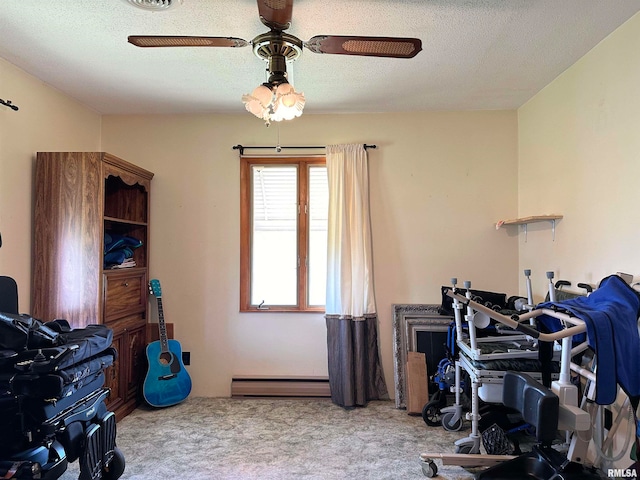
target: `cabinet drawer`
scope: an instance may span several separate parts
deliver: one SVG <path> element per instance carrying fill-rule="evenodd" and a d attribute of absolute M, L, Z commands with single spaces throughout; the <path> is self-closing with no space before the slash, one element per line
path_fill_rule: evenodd
<path fill-rule="evenodd" d="M 147 325 L 146 321 L 143 314 L 140 313 L 132 315 L 123 317 L 113 320 L 109 322 L 109 326 L 113 331 L 114 337 L 124 332 L 125 332 L 142 327 L 146 327 Z"/>
<path fill-rule="evenodd" d="M 130 271 L 114 272 L 109 272 L 104 274 L 104 289 L 105 293 L 104 312 L 104 316 L 105 322 L 113 321 L 124 316 L 138 312 L 142 312 L 146 310 L 147 296 L 147 287 L 146 270 L 139 270 L 134 272 Z"/>

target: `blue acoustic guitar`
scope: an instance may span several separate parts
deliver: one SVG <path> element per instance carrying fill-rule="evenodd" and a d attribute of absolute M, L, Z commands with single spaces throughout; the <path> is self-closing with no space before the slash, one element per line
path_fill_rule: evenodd
<path fill-rule="evenodd" d="M 154 407 L 168 407 L 179 403 L 186 399 L 191 392 L 192 384 L 191 378 L 183 365 L 181 346 L 179 342 L 172 339 L 168 340 L 167 336 L 163 310 L 161 288 L 159 280 L 153 279 L 149 285 L 151 294 L 157 298 L 160 340 L 150 343 L 146 349 L 148 364 L 148 369 L 143 386 L 143 396 L 147 403 Z"/>

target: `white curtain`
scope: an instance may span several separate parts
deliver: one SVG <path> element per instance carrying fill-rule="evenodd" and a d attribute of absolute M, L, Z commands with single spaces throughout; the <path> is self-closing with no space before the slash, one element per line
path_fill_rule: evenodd
<path fill-rule="evenodd" d="M 330 386 L 333 402 L 348 409 L 365 405 L 370 400 L 388 397 L 378 350 L 378 332 L 373 280 L 373 267 L 369 199 L 368 157 L 363 144 L 327 146 L 327 168 L 329 191 L 328 237 L 326 314 Z"/>

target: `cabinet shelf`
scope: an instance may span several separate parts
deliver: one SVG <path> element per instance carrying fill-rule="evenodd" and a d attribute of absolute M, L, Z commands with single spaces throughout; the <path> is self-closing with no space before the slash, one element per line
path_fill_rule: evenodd
<path fill-rule="evenodd" d="M 126 225 L 146 226 L 149 224 L 146 222 L 129 220 L 120 218 L 105 216 L 104 217 L 104 221 Z"/>
<path fill-rule="evenodd" d="M 527 240 L 527 227 L 529 223 L 535 223 L 539 222 L 550 221 L 552 225 L 552 240 L 555 240 L 555 232 L 556 220 L 559 220 L 563 218 L 564 215 L 552 214 L 547 215 L 540 215 L 530 216 L 513 219 L 502 221 L 496 222 L 496 230 L 503 226 L 514 225 L 522 225 L 525 235 L 525 243 Z"/>
<path fill-rule="evenodd" d="M 127 272 L 131 272 L 146 271 L 147 269 L 146 267 L 136 266 L 135 267 L 115 268 L 109 268 L 103 269 L 102 273 L 106 275 L 113 275 L 118 273 Z"/>

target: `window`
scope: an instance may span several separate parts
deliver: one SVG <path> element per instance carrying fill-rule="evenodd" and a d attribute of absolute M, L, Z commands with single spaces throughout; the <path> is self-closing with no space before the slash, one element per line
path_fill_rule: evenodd
<path fill-rule="evenodd" d="M 282 158 L 261 158 L 241 157 L 241 266 L 240 311 L 324 311 L 326 284 L 326 264 L 328 196 L 327 173 L 324 158 L 310 157 Z"/>

